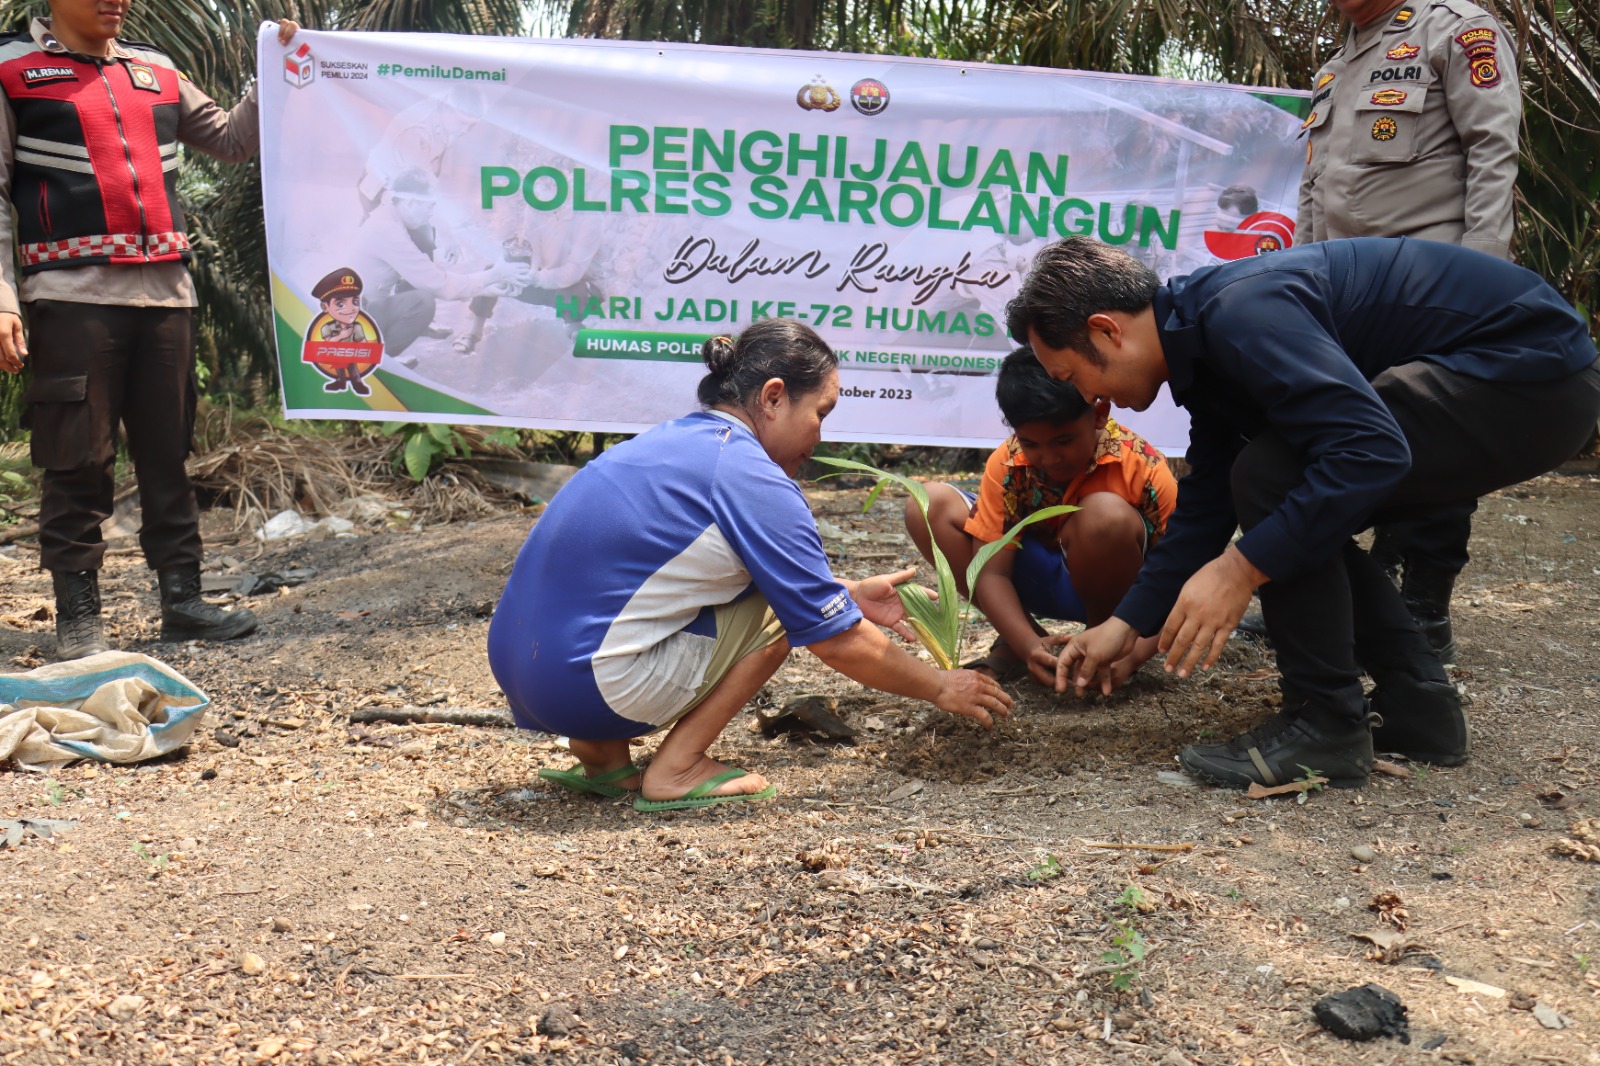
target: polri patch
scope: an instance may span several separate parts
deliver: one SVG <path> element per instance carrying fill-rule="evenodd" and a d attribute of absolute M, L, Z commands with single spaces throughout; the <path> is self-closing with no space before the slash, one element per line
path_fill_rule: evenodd
<path fill-rule="evenodd" d="M 1420 52 L 1420 46 L 1413 45 L 1407 42 L 1402 42 L 1401 44 L 1385 52 L 1386 59 L 1394 61 L 1404 60 L 1416 57 Z"/>
<path fill-rule="evenodd" d="M 1414 8 L 1407 6 L 1397 11 L 1390 25 L 1398 26 L 1402 26 L 1410 22 L 1414 16 L 1415 12 Z"/>
<path fill-rule="evenodd" d="M 1473 85 L 1479 88 L 1490 88 L 1500 84 L 1501 77 L 1496 56 L 1496 31 L 1486 27 L 1477 27 L 1466 31 L 1456 37 L 1469 63 L 1470 78 Z"/>
<path fill-rule="evenodd" d="M 1371 133 L 1372 139 L 1380 141 L 1387 141 L 1392 139 L 1397 135 L 1398 126 L 1395 120 L 1389 116 L 1381 116 L 1374 122 Z"/>
<path fill-rule="evenodd" d="M 1332 73 L 1325 73 L 1320 76 L 1315 85 L 1315 89 L 1319 90 L 1335 80 L 1336 75 Z"/>
<path fill-rule="evenodd" d="M 1301 129 L 1305 130 L 1311 127 L 1317 120 L 1319 116 L 1317 112 L 1314 111 L 1303 121 Z"/>
<path fill-rule="evenodd" d="M 1372 94 L 1370 99 L 1372 104 L 1382 106 L 1397 106 L 1404 103 L 1408 94 L 1404 91 L 1393 89 L 1385 89 Z"/>
<path fill-rule="evenodd" d="M 126 65 L 134 88 L 159 93 L 161 89 L 159 79 L 154 69 L 148 65 L 136 62 L 130 61 Z"/>
<path fill-rule="evenodd" d="M 43 66 L 24 69 L 22 73 L 24 84 L 29 86 L 65 80 L 78 80 L 78 73 L 72 66 Z"/>
<path fill-rule="evenodd" d="M 1492 55 L 1471 59 L 1470 72 L 1471 82 L 1476 88 L 1489 88 L 1498 85 L 1501 79 L 1496 58 Z"/>

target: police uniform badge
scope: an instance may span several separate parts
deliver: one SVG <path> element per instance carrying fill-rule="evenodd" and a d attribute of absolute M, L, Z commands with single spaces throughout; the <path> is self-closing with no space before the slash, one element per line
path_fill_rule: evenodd
<path fill-rule="evenodd" d="M 159 93 L 161 88 L 158 76 L 152 67 L 146 64 L 129 61 L 127 67 L 130 79 L 134 87 L 138 89 Z"/>
<path fill-rule="evenodd" d="M 1303 130 L 1310 128 L 1317 120 L 1319 116 L 1317 112 L 1313 111 L 1303 122 L 1301 128 Z"/>
<path fill-rule="evenodd" d="M 1401 44 L 1385 52 L 1385 58 L 1392 61 L 1397 61 L 1415 58 L 1420 52 L 1420 46 L 1413 45 L 1408 42 L 1402 42 Z"/>
<path fill-rule="evenodd" d="M 1380 106 L 1397 106 L 1404 103 L 1407 98 L 1407 93 L 1401 90 L 1391 89 L 1376 91 L 1370 98 L 1372 104 Z"/>
<path fill-rule="evenodd" d="M 1479 88 L 1489 88 L 1499 84 L 1501 79 L 1496 56 L 1496 32 L 1488 27 L 1478 27 L 1464 32 L 1455 38 L 1469 62 L 1471 84 Z"/>
<path fill-rule="evenodd" d="M 1393 139 L 1398 134 L 1398 126 L 1394 118 L 1387 116 L 1381 116 L 1373 123 L 1371 135 L 1374 140 L 1385 141 Z"/>
<path fill-rule="evenodd" d="M 1414 8 L 1407 6 L 1397 11 L 1390 24 L 1394 26 L 1402 26 L 1410 22 L 1414 16 L 1415 12 Z"/>

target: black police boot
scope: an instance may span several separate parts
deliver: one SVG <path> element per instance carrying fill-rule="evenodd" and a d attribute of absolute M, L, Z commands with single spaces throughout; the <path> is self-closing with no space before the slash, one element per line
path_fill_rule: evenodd
<path fill-rule="evenodd" d="M 103 634 L 101 618 L 101 601 L 98 586 L 98 572 L 94 570 L 76 571 L 52 571 L 56 608 L 57 660 L 62 661 L 74 660 L 110 650 Z"/>
<path fill-rule="evenodd" d="M 248 609 L 242 608 L 226 611 L 202 599 L 200 571 L 198 563 L 160 569 L 157 575 L 161 606 L 162 627 L 161 640 L 223 640 L 237 638 L 254 631 L 258 625 L 258 618 Z"/>
<path fill-rule="evenodd" d="M 1190 774 L 1226 787 L 1247 788 L 1254 782 L 1270 787 L 1313 776 L 1324 777 L 1335 788 L 1357 788 L 1367 784 L 1373 762 L 1373 740 L 1369 720 L 1356 721 L 1326 713 L 1307 704 L 1293 711 L 1281 711 L 1266 722 L 1224 744 L 1188 745 L 1179 755 L 1180 766 Z"/>
<path fill-rule="evenodd" d="M 1446 681 L 1419 681 L 1407 678 L 1386 678 L 1371 693 L 1371 706 L 1383 721 L 1373 730 L 1373 746 L 1376 751 L 1397 753 L 1415 761 L 1444 766 L 1456 766 L 1465 762 L 1470 752 L 1470 736 L 1458 693 L 1453 683 Z"/>
<path fill-rule="evenodd" d="M 1445 665 L 1454 664 L 1457 651 L 1450 620 L 1450 599 L 1457 573 L 1414 559 L 1408 559 L 1405 568 L 1402 587 L 1402 595 L 1407 608 L 1416 620 L 1423 634 Z"/>

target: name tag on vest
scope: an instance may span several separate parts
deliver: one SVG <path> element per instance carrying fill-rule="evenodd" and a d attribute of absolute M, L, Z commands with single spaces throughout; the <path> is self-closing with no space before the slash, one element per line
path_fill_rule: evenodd
<path fill-rule="evenodd" d="M 78 80 L 78 72 L 70 66 L 43 66 L 24 69 L 21 74 L 25 85 L 33 85 L 64 80 Z"/>

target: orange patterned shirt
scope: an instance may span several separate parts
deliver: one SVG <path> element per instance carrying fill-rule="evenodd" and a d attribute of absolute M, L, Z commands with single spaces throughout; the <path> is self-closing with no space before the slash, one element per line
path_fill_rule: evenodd
<path fill-rule="evenodd" d="M 1089 467 L 1064 488 L 1051 485 L 1027 461 L 1015 436 L 1010 437 L 989 456 L 976 500 L 964 529 L 984 544 L 1000 539 L 1012 526 L 1037 510 L 1060 504 L 1072 505 L 1093 492 L 1114 492 L 1141 512 L 1151 547 L 1163 534 L 1177 497 L 1177 484 L 1162 454 L 1139 435 L 1108 418 Z M 1053 543 L 1068 514 L 1031 525 L 1024 535 L 1045 537 Z"/>

